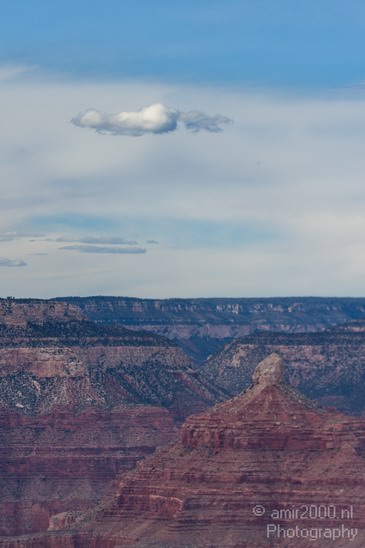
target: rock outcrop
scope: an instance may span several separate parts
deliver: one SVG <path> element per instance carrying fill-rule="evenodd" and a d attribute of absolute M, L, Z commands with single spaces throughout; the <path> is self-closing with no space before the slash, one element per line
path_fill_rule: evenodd
<path fill-rule="evenodd" d="M 311 545 L 362 548 L 365 544 L 365 421 L 320 407 L 283 382 L 283 364 L 279 355 L 270 355 L 255 371 L 252 387 L 244 393 L 205 412 L 188 418 L 181 429 L 180 441 L 170 447 L 159 450 L 152 456 L 139 463 L 136 469 L 124 476 L 116 487 L 116 493 L 96 508 L 85 513 L 63 514 L 54 518 L 51 529 L 46 535 L 24 537 L 16 542 L 3 543 L 5 548 L 46 547 L 110 548 L 119 546 L 156 547 L 264 548 L 274 546 L 297 546 L 305 548 Z"/>
<path fill-rule="evenodd" d="M 63 511 L 84 509 L 94 505 L 109 488 L 117 475 L 133 468 L 140 459 L 152 453 L 158 447 L 175 439 L 178 424 L 191 413 L 201 411 L 224 397 L 221 392 L 200 381 L 191 359 L 178 347 L 169 341 L 153 334 L 130 331 L 120 327 L 100 326 L 84 319 L 78 308 L 62 303 L 14 303 L 11 299 L 0 307 L 0 535 L 15 535 L 47 529 L 52 515 Z"/>

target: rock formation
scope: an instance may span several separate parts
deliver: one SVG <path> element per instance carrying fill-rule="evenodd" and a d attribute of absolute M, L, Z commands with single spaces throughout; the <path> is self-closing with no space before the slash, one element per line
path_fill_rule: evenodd
<path fill-rule="evenodd" d="M 53 518 L 50 530 L 47 534 L 26 537 L 3 544 L 5 548 L 46 547 L 110 548 L 124 546 L 171 548 L 176 547 L 244 548 L 280 546 L 363 547 L 365 543 L 365 421 L 319 407 L 294 389 L 283 382 L 283 362 L 275 353 L 266 359 L 255 369 L 252 386 L 246 392 L 203 413 L 187 418 L 181 430 L 180 441 L 168 448 L 160 449 L 120 480 L 114 494 L 96 508 L 84 513 L 62 514 Z"/>
<path fill-rule="evenodd" d="M 202 367 L 201 372 L 208 382 L 213 380 L 233 397 L 250 385 L 253 371 L 256 365 L 267 356 L 274 352 L 282 356 L 287 381 L 306 395 L 324 405 L 334 407 L 343 412 L 365 416 L 364 386 L 365 382 L 365 333 L 361 327 L 362 322 L 356 322 L 341 329 L 305 334 L 259 333 L 237 340 L 224 347 L 222 351 L 211 357 Z"/>
<path fill-rule="evenodd" d="M 133 468 L 140 459 L 152 453 L 157 447 L 175 439 L 178 424 L 189 414 L 203 410 L 223 397 L 219 390 L 215 391 L 200 381 L 190 358 L 178 347 L 169 341 L 153 334 L 129 331 L 120 327 L 99 326 L 84 319 L 79 309 L 66 303 L 15 302 L 9 299 L 0 303 L 0 535 L 15 535 L 48 529 L 51 515 L 68 510 L 85 509 L 96 503 L 109 488 L 117 475 Z"/>

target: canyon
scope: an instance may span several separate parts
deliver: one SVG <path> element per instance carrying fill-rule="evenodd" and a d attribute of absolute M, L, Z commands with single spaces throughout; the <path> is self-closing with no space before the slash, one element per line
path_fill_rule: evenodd
<path fill-rule="evenodd" d="M 62 513 L 53 517 L 47 533 L 24 536 L 14 541 L 10 539 L 2 544 L 7 548 L 46 547 L 112 548 L 117 546 L 156 547 L 265 548 L 279 545 L 307 547 L 320 538 L 319 546 L 362 547 L 365 541 L 365 421 L 317 405 L 284 381 L 284 363 L 278 354 L 271 354 L 255 367 L 251 387 L 241 394 L 206 411 L 187 418 L 182 427 L 178 441 L 138 463 L 136 468 L 122 477 L 115 485 L 114 490 L 96 507 L 85 512 Z"/>
<path fill-rule="evenodd" d="M 119 474 L 134 467 L 139 460 L 175 438 L 178 424 L 190 413 L 199 412 L 225 397 L 224 393 L 201 380 L 190 358 L 172 342 L 151 333 L 131 331 L 115 326 L 101 326 L 87 320 L 78 308 L 66 303 L 22 302 L 7 299 L 0 302 L 0 481 L 1 489 L 0 512 L 0 535 L 14 535 L 48 529 L 51 514 L 66 510 L 88 508 L 102 497 Z"/>
<path fill-rule="evenodd" d="M 115 538 L 124 545 L 149 546 L 148 535 L 156 535 L 155 545 L 170 538 L 171 530 L 193 529 L 178 538 L 190 547 L 196 534 L 202 546 L 214 546 L 215 536 L 209 536 L 209 517 L 227 520 L 226 507 L 235 514 L 234 482 L 245 483 L 246 495 L 257 502 L 250 485 L 269 498 L 264 502 L 274 507 L 271 485 L 284 487 L 297 504 L 296 491 L 279 465 L 279 479 L 270 479 L 266 457 L 272 452 L 270 428 L 278 442 L 288 432 L 284 446 L 299 444 L 287 453 L 271 453 L 271 467 L 278 467 L 274 459 L 282 459 L 298 477 L 298 463 L 291 464 L 291 451 L 316 451 L 320 470 L 325 470 L 321 459 L 331 457 L 336 464 L 331 482 L 352 457 L 363 457 L 363 428 L 360 416 L 365 416 L 364 384 L 365 378 L 365 299 L 174 299 L 166 301 L 101 297 L 49 300 L 0 298 L 0 546 L 53 546 L 74 546 L 84 538 L 83 521 L 102 535 L 89 538 L 85 546 L 115 546 Z M 218 522 L 226 546 L 261 546 L 263 525 L 239 504 L 243 526 L 233 519 L 232 539 Z M 259 383 L 251 379 L 256 367 L 275 353 L 286 382 Z M 308 501 L 315 500 L 316 488 L 310 474 L 317 474 L 317 460 L 304 460 L 300 486 L 309 478 Z M 185 518 L 170 525 L 161 523 L 172 517 L 190 483 L 198 492 L 183 505 Z M 321 453 L 320 431 L 311 429 L 312 419 L 341 453 Z M 146 471 L 146 483 L 128 500 L 129 481 Z M 333 428 L 304 414 L 309 411 L 329 419 Z M 248 459 L 239 474 L 232 464 L 238 457 Z M 243 407 L 236 416 L 228 401 L 231 397 Z M 232 493 L 227 501 L 223 495 L 212 499 L 210 490 Z M 202 527 L 200 535 L 194 524 L 195 507 Z M 270 415 L 275 416 L 277 406 L 280 411 L 276 425 L 270 425 Z M 245 399 L 247 394 L 256 394 L 252 408 Z M 244 449 L 247 435 L 255 446 Z M 65 524 L 75 530 L 70 537 L 64 530 Z M 151 461 L 157 478 L 153 481 L 149 467 Z M 138 528 L 149 531 L 147 536 L 136 534 Z M 362 482 L 352 484 L 361 495 Z M 116 529 L 116 515 L 123 525 L 120 531 Z M 354 416 L 341 419 L 338 410 Z M 215 422 L 218 409 L 224 409 L 223 415 Z M 127 502 L 119 507 L 119 494 Z M 305 396 L 315 399 L 317 404 L 307 402 Z M 143 492 L 152 493 L 147 502 Z M 49 528 L 54 533 L 42 537 Z M 307 410 L 296 409 L 298 402 Z M 161 454 L 164 465 L 157 464 Z M 269 410 L 267 397 L 274 407 Z"/>
<path fill-rule="evenodd" d="M 88 319 L 104 325 L 117 324 L 132 329 L 140 329 L 164 336 L 176 342 L 199 363 L 203 363 L 207 357 L 222 348 L 225 343 L 258 331 L 268 331 L 294 333 L 320 331 L 342 324 L 365 318 L 365 298 L 286 297 L 266 298 L 215 298 L 185 299 L 146 299 L 119 297 L 95 296 L 93 297 L 64 297 L 56 300 L 79 307 Z"/>

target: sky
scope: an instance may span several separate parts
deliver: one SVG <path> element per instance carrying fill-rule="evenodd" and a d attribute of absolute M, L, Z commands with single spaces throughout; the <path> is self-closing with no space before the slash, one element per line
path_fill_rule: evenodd
<path fill-rule="evenodd" d="M 361 0 L 174 0 L 72 0 L 3 0 L 0 22 L 0 296 L 51 298 L 57 296 L 117 295 L 153 298 L 187 297 L 364 296 L 365 260 L 365 3 Z"/>

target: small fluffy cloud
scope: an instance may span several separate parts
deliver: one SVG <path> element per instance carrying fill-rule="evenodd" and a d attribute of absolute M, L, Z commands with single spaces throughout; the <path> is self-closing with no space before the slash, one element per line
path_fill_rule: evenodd
<path fill-rule="evenodd" d="M 28 264 L 26 262 L 20 259 L 11 259 L 4 257 L 0 257 L 0 267 L 20 267 L 25 266 Z"/>
<path fill-rule="evenodd" d="M 93 253 L 126 254 L 142 254 L 146 253 L 146 249 L 142 248 L 135 247 L 129 248 L 120 248 L 104 246 L 88 245 L 72 245 L 68 246 L 64 246 L 59 249 L 64 250 L 77 251 L 83 253 Z"/>
<path fill-rule="evenodd" d="M 155 134 L 161 134 L 175 131 L 179 128 L 179 123 L 183 124 L 185 128 L 193 132 L 198 132 L 202 130 L 210 132 L 217 132 L 222 131 L 222 125 L 230 123 L 231 119 L 225 116 L 219 115 L 209 116 L 203 112 L 197 111 L 182 112 L 177 109 L 168 107 L 161 103 L 158 103 L 145 107 L 135 112 L 122 112 L 115 114 L 108 115 L 94 109 L 89 109 L 75 117 L 70 121 L 75 125 L 93 129 L 100 133 L 110 133 L 114 135 L 139 136 L 150 133 Z"/>

